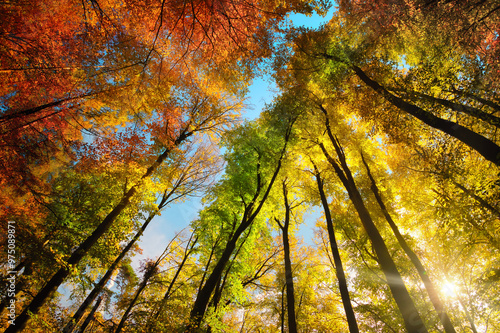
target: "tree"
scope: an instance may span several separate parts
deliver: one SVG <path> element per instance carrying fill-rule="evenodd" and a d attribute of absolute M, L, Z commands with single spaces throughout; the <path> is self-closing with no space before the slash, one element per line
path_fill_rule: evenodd
<path fill-rule="evenodd" d="M 324 210 L 331 250 L 334 261 L 334 265 L 341 295 L 344 309 L 348 323 L 350 332 L 359 332 L 359 331 L 356 319 L 349 294 L 347 282 L 344 271 L 343 266 L 335 236 L 335 233 L 332 219 L 326 196 L 324 191 L 323 182 L 319 171 L 316 165 L 312 162 L 322 205 Z"/>
<path fill-rule="evenodd" d="M 298 32 L 291 37 L 298 52 L 290 56 L 292 65 L 298 69 L 309 68 L 309 77 L 315 76 L 315 84 L 325 85 L 329 79 L 331 87 L 341 85 L 355 96 L 364 91 L 356 80 L 350 80 L 350 73 L 354 73 L 355 77 L 394 107 L 436 129 L 454 137 L 475 150 L 488 160 L 498 165 L 498 157 L 500 150 L 492 124 L 497 121 L 488 112 L 484 112 L 470 105 L 470 98 L 459 104 L 452 100 L 458 85 L 462 86 L 464 91 L 473 91 L 474 86 L 465 80 L 461 81 L 455 77 L 459 75 L 474 76 L 462 61 L 453 68 L 456 59 L 460 60 L 460 54 L 451 54 L 441 61 L 444 69 L 438 70 L 436 65 L 427 65 L 430 59 L 422 59 L 423 64 L 409 66 L 401 59 L 411 55 L 398 53 L 394 56 L 396 46 L 373 42 L 360 30 L 345 31 L 344 18 L 336 16 L 331 22 L 320 31 Z M 375 119 L 377 123 L 394 122 L 400 115 L 395 111 L 391 116 L 385 109 L 383 113 L 373 109 L 373 100 L 364 100 L 357 103 L 368 104 L 358 112 L 367 118 Z M 399 91 L 412 91 L 407 86 L 417 86 L 416 90 L 427 89 L 416 94 L 426 97 L 416 100 L 410 92 L 403 98 L 388 89 L 386 82 L 393 82 Z M 474 122 L 468 117 L 460 117 L 464 113 L 487 120 L 485 124 Z M 295 78 L 298 82 L 308 83 L 302 79 L 308 74 L 296 71 Z M 431 96 L 441 90 L 450 91 L 445 98 Z M 343 90 L 332 88 L 342 98 L 352 98 Z M 404 41 L 416 43 L 411 37 L 403 35 Z M 372 52 L 379 52 L 381 57 L 371 57 Z M 374 79 L 372 73 L 376 73 L 381 79 Z M 494 103 L 492 98 L 482 98 Z M 433 75 L 433 71 L 438 71 L 439 76 Z M 361 29 L 363 25 L 359 24 L 355 28 Z M 404 66 L 409 67 L 408 71 Z"/>
<path fill-rule="evenodd" d="M 134 295 L 132 299 L 129 303 L 114 333 L 118 333 L 122 331 L 128 318 L 130 313 L 135 305 L 140 295 L 147 286 L 150 281 L 154 276 L 158 274 L 158 269 L 161 263 L 165 258 L 171 250 L 170 248 L 178 235 L 176 235 L 167 246 L 163 252 L 156 261 L 151 260 L 147 260 L 143 268 L 144 274 L 142 280 L 136 290 Z M 187 245 L 191 242 L 191 238 L 190 238 Z"/>
<path fill-rule="evenodd" d="M 154 308 L 148 319 L 148 326 L 147 330 L 150 331 L 152 326 L 156 322 L 163 311 L 167 302 L 174 292 L 173 288 L 189 257 L 194 252 L 196 243 L 197 243 L 198 239 L 193 232 L 190 237 L 186 244 L 183 256 L 176 270 L 174 275 L 169 282 L 168 287 L 163 297 L 156 308 Z"/>
<path fill-rule="evenodd" d="M 334 55 L 328 54 L 322 54 L 325 58 L 343 63 L 354 71 L 358 78 L 396 107 L 420 120 L 426 124 L 444 132 L 456 138 L 475 150 L 488 160 L 500 166 L 500 147 L 493 141 L 455 122 L 440 118 L 429 112 L 413 104 L 407 102 L 391 93 L 377 82 L 370 78 L 361 68 L 342 59 Z M 447 106 L 455 106 L 450 103 L 442 101 Z M 465 109 L 461 108 L 462 112 Z"/>
<path fill-rule="evenodd" d="M 470 59 L 479 58 L 483 65 L 483 75 L 488 79 L 481 83 L 494 89 L 498 89 L 498 64 L 496 60 L 498 52 L 498 39 L 494 32 L 498 29 L 498 21 L 499 9 L 496 3 L 487 1 L 483 2 L 467 1 L 463 2 L 453 1 L 417 1 L 340 1 L 339 9 L 346 17 L 349 26 L 354 22 L 364 22 L 363 27 L 366 33 L 379 38 L 394 40 L 394 36 L 409 35 L 420 36 L 420 41 L 426 41 L 427 45 L 412 45 L 427 53 L 435 52 L 442 55 L 448 52 L 443 46 L 447 44 L 450 49 L 459 50 L 466 57 Z M 437 37 L 435 31 L 440 31 Z M 433 36 L 438 38 L 429 38 Z"/>
<path fill-rule="evenodd" d="M 212 86 L 209 80 L 218 80 L 223 85 L 215 85 L 218 91 L 226 90 L 226 97 L 240 98 L 253 72 L 254 64 L 261 61 L 261 57 L 269 54 L 271 47 L 269 40 L 289 10 L 312 11 L 316 4 L 302 1 L 284 4 L 235 2 L 229 2 L 227 6 L 217 3 L 164 1 L 158 2 L 74 1 L 68 0 L 63 3 L 55 2 L 14 3 L 4 4 L 0 10 L 6 18 L 2 22 L 1 74 L 3 78 L 0 90 L 1 107 L 0 154 L 2 158 L 0 184 L 4 188 L 0 200 L 7 208 L 1 212 L 6 219 L 19 220 L 25 217 L 42 219 L 47 213 L 38 204 L 43 196 L 50 195 L 47 184 L 51 176 L 77 159 L 74 151 L 85 139 L 85 132 L 107 136 L 115 130 L 149 121 L 151 127 L 155 127 L 157 117 L 173 121 L 168 96 L 176 94 L 175 90 L 182 86 Z M 174 135 L 163 128 L 152 128 L 148 133 L 159 139 L 160 133 Z"/>
<path fill-rule="evenodd" d="M 240 237 L 254 222 L 265 203 L 268 196 L 281 168 L 282 161 L 284 158 L 291 133 L 291 129 L 296 117 L 290 113 L 282 122 L 279 134 L 283 135 L 283 148 L 262 146 L 265 150 L 260 150 L 258 146 L 264 143 L 265 138 L 260 135 L 254 137 L 257 142 L 234 141 L 231 148 L 235 155 L 229 162 L 226 171 L 229 175 L 226 182 L 221 183 L 217 189 L 228 192 L 231 188 L 242 192 L 233 194 L 221 192 L 224 196 L 229 195 L 233 199 L 230 201 L 238 213 L 234 218 L 242 218 L 238 224 L 233 223 L 233 227 L 223 251 L 215 266 L 203 286 L 199 291 L 190 314 L 190 324 L 186 327 L 187 332 L 194 331 L 199 328 L 207 307 L 210 297 L 222 275 L 223 271 L 230 259 Z M 241 166 L 250 161 L 254 166 L 256 174 L 246 172 L 242 175 Z M 258 134 L 257 129 L 248 125 L 242 129 L 254 134 Z M 236 197 L 241 197 L 241 202 L 233 202 Z M 265 177 L 269 177 L 269 181 L 265 184 Z M 252 189 L 252 183 L 256 183 L 256 188 Z M 269 136 L 275 134 L 271 132 Z"/>
<path fill-rule="evenodd" d="M 101 303 L 102 299 L 102 297 L 99 297 L 92 308 L 92 309 L 85 320 L 81 327 L 81 332 L 85 332 L 86 328 L 87 328 L 94 318 L 95 313 L 99 307 Z"/>
<path fill-rule="evenodd" d="M 283 193 L 283 198 L 285 210 L 285 215 L 283 223 L 275 217 L 275 220 L 281 230 L 282 234 L 284 256 L 285 276 L 286 296 L 287 294 L 286 302 L 287 306 L 288 330 L 290 332 L 297 332 L 297 328 L 295 306 L 295 297 L 294 288 L 292 267 L 290 253 L 289 234 L 290 216 L 294 207 L 289 204 L 288 193 L 286 179 L 282 183 Z"/>

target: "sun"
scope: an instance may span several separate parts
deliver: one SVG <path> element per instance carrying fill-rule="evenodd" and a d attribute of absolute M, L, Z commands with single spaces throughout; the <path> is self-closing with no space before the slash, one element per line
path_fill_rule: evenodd
<path fill-rule="evenodd" d="M 453 282 L 447 281 L 442 285 L 441 289 L 442 293 L 447 297 L 451 297 L 456 295 L 457 290 L 457 286 Z"/>

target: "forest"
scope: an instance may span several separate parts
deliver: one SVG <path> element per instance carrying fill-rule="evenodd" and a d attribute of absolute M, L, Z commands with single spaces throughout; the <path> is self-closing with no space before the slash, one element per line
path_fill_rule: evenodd
<path fill-rule="evenodd" d="M 33 0 L 0 1 L 0 325 L 3 332 L 117 333 L 122 332 L 329 332 L 500 333 L 500 47 L 500 3 L 490 0 Z M 251 85 L 264 77 L 278 89 L 254 120 L 247 118 Z M 153 252 L 146 250 L 148 230 L 168 221 L 169 236 Z M 321 15 L 327 22 L 315 29 L 293 24 L 293 15 Z M 193 217 L 184 229 L 171 209 L 200 200 L 200 205 L 191 205 Z"/>

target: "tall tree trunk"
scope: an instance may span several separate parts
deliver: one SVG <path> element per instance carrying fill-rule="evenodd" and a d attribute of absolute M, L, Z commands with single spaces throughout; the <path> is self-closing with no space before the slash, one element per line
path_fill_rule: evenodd
<path fill-rule="evenodd" d="M 152 276 L 153 277 L 160 262 L 160 259 L 155 262 L 150 262 L 145 271 L 143 279 L 136 292 L 133 299 L 129 304 L 122 317 L 115 332 L 116 333 L 120 333 L 122 330 L 128 318 L 131 311 L 140 295 L 147 285 Z"/>
<path fill-rule="evenodd" d="M 500 127 L 500 118 L 484 111 L 480 109 L 474 107 L 453 102 L 449 100 L 436 97 L 422 93 L 411 91 L 407 91 L 403 89 L 399 90 L 399 88 L 397 91 L 402 91 L 408 95 L 411 95 L 419 97 L 430 102 L 439 104 L 448 108 L 454 111 L 467 114 L 477 119 L 483 120 L 485 122 L 496 127 Z M 391 89 L 389 90 L 396 91 L 392 89 Z"/>
<path fill-rule="evenodd" d="M 297 331 L 296 315 L 295 310 L 295 300 L 293 278 L 292 268 L 290 254 L 289 233 L 288 235 L 290 220 L 290 214 L 291 208 L 287 198 L 288 192 L 286 186 L 286 180 L 283 183 L 283 194 L 285 210 L 285 217 L 284 222 L 282 225 L 279 220 L 275 218 L 275 220 L 278 224 L 282 232 L 284 255 L 285 277 L 285 283 L 286 289 L 288 328 L 289 333 L 296 333 Z"/>
<path fill-rule="evenodd" d="M 277 166 L 263 196 L 257 204 L 258 195 L 262 189 L 263 185 L 258 180 L 258 187 L 255 195 L 253 199 L 245 208 L 241 222 L 228 242 L 218 261 L 203 287 L 199 291 L 190 314 L 190 321 L 186 328 L 185 332 L 196 332 L 199 328 L 205 313 L 212 294 L 217 284 L 221 277 L 225 267 L 229 261 L 239 238 L 243 233 L 253 222 L 259 213 L 267 198 L 281 168 L 283 158 L 285 154 L 293 123 L 292 121 L 285 135 L 285 142 L 279 158 L 277 162 Z M 257 178 L 260 179 L 260 173 L 257 171 Z"/>
<path fill-rule="evenodd" d="M 160 166 L 170 153 L 173 148 L 179 145 L 195 132 L 184 130 L 175 141 L 172 146 L 164 150 L 164 151 L 147 170 L 139 182 L 131 187 L 122 197 L 120 201 L 98 226 L 90 236 L 85 239 L 73 253 L 67 261 L 65 265 L 58 270 L 49 281 L 38 293 L 20 315 L 15 319 L 15 325 L 10 324 L 4 333 L 11 333 L 18 332 L 24 329 L 30 317 L 29 313 L 37 314 L 40 308 L 64 281 L 69 274 L 71 266 L 76 266 L 91 248 L 110 227 L 118 216 L 129 204 L 131 199 L 142 185 L 144 180 L 152 175 L 155 170 Z"/>
<path fill-rule="evenodd" d="M 225 267 L 229 260 L 236 246 L 237 241 L 240 236 L 250 225 L 254 221 L 247 217 L 240 225 L 233 236 L 227 244 L 221 256 L 205 284 L 199 291 L 190 314 L 190 322 L 186 328 L 186 332 L 197 332 L 198 327 L 199 328 L 212 294 L 220 280 Z"/>
<path fill-rule="evenodd" d="M 327 200 L 324 190 L 323 181 L 317 168 L 316 165 L 313 164 L 319 192 L 325 215 L 330 244 L 335 266 L 336 274 L 338 281 L 342 302 L 346 316 L 350 333 L 358 333 L 359 331 L 355 315 L 350 298 L 347 283 L 338 247 L 336 240 L 333 222 Z"/>
<path fill-rule="evenodd" d="M 361 155 L 363 162 L 366 168 L 368 176 L 371 182 L 371 189 L 385 217 L 401 247 L 407 255 L 418 272 L 420 277 L 423 282 L 430 299 L 437 313 L 446 333 L 456 333 L 455 329 L 447 313 L 444 308 L 444 306 L 428 274 L 420 260 L 416 254 L 409 246 L 399 230 L 399 229 L 390 215 L 381 197 L 380 192 L 372 175 L 369 167 L 362 153 Z"/>
<path fill-rule="evenodd" d="M 95 313 L 99 307 L 102 300 L 102 296 L 100 297 L 99 297 L 88 316 L 87 317 L 82 325 L 80 329 L 80 333 L 84 333 L 89 324 L 92 322 Z"/>
<path fill-rule="evenodd" d="M 385 98 L 389 102 L 401 110 L 413 116 L 428 125 L 434 128 L 444 132 L 454 137 L 475 150 L 485 158 L 500 167 L 500 147 L 492 141 L 481 135 L 469 129 L 454 122 L 440 118 L 429 112 L 413 104 L 407 102 L 391 93 L 377 82 L 370 78 L 361 68 L 335 56 L 327 54 L 323 54 L 324 58 L 343 63 L 350 67 L 362 81 L 376 92 Z"/>
<path fill-rule="evenodd" d="M 415 117 L 431 127 L 442 131 L 456 138 L 481 154 L 483 157 L 497 165 L 500 166 L 500 147 L 492 141 L 481 135 L 473 131 L 454 122 L 440 118 L 421 108 L 405 101 L 403 99 L 392 94 L 383 87 L 377 82 L 371 79 L 362 69 L 352 64 L 351 67 L 359 78 L 366 84 L 392 104 L 401 110 Z"/>
<path fill-rule="evenodd" d="M 173 287 L 189 256 L 193 251 L 194 247 L 198 240 L 197 236 L 193 239 L 194 233 L 193 233 L 186 246 L 183 259 L 179 265 L 174 276 L 170 282 L 166 292 L 158 307 L 148 320 L 147 329 L 145 330 L 149 332 L 153 330 L 152 329 L 153 322 L 155 322 L 165 306 L 168 300 L 171 295 Z M 191 242 L 192 239 L 194 240 Z"/>
<path fill-rule="evenodd" d="M 346 162 L 344 153 L 338 141 L 334 136 L 330 127 L 328 115 L 325 109 L 320 105 L 321 110 L 325 116 L 325 124 L 328 135 L 335 149 L 339 162 L 336 161 L 327 151 L 322 142 L 319 145 L 325 156 L 334 169 L 337 175 L 345 187 L 362 223 L 363 226 L 370 240 L 378 258 L 378 262 L 385 276 L 390 289 L 404 320 L 406 328 L 409 333 L 424 333 L 428 332 L 423 321 L 420 316 L 416 307 L 406 288 L 403 280 L 390 254 L 384 241 L 365 206 L 362 198 L 359 192 Z"/>
<path fill-rule="evenodd" d="M 34 107 L 1 115 L 0 118 L 0 123 L 3 122 L 20 117 L 32 115 L 41 111 L 58 106 L 60 106 L 65 103 L 81 99 L 92 96 L 95 96 L 103 93 L 110 92 L 128 87 L 129 85 L 124 86 L 111 89 L 82 94 L 77 96 L 69 97 L 54 101 Z M 54 115 L 64 110 L 59 110 L 49 115 Z M 43 116 L 43 117 L 36 120 L 37 121 L 42 119 L 47 116 Z"/>
<path fill-rule="evenodd" d="M 228 278 L 234 262 L 231 262 L 225 270 L 224 275 L 219 281 L 214 291 L 212 296 L 211 305 L 216 312 L 219 303 L 222 297 L 223 292 Z M 250 229 L 245 236 L 242 242 L 238 245 L 238 248 L 234 254 L 232 258 L 237 258 L 247 239 L 250 233 L 251 227 L 250 225 Z M 207 333 L 212 332 L 212 326 L 208 326 Z M 226 305 L 230 304 L 230 300 L 226 301 Z M 244 283 L 241 284 L 244 285 Z"/>
<path fill-rule="evenodd" d="M 280 321 L 280 325 L 281 333 L 285 333 L 285 307 L 284 302 L 285 304 L 285 300 L 284 293 L 285 295 L 286 284 L 284 284 L 281 291 L 281 306 Z"/>
<path fill-rule="evenodd" d="M 356 186 L 349 170 L 339 166 L 335 160 L 330 156 L 322 144 L 320 144 L 325 156 L 332 165 L 347 190 L 365 230 L 371 241 L 377 255 L 379 264 L 385 276 L 393 296 L 399 308 L 405 323 L 406 328 L 409 333 L 424 333 L 428 332 L 404 284 L 404 282 L 394 262 L 391 257 L 383 239 L 380 234 L 371 217 Z"/>

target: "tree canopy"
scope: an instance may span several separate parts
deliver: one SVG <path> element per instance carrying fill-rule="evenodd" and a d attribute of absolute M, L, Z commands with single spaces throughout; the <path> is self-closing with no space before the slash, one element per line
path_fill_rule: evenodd
<path fill-rule="evenodd" d="M 500 6 L 494 1 L 388 0 L 346 0 L 331 2 L 320 0 L 156 0 L 148 1 L 124 0 L 7 1 L 0 4 L 0 193 L 1 328 L 5 332 L 405 332 L 500 332 L 500 72 L 499 51 Z M 244 120 L 252 81 L 264 77 L 276 83 L 278 93 L 256 119 Z M 202 201 L 194 219 L 184 226 L 170 209 L 198 197 Z M 328 16 L 326 23 L 314 29 L 291 25 L 295 14 Z M 161 231 L 162 244 L 154 252 L 142 250 L 151 226 Z M 165 231 L 167 224 L 178 229 Z"/>

